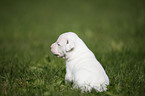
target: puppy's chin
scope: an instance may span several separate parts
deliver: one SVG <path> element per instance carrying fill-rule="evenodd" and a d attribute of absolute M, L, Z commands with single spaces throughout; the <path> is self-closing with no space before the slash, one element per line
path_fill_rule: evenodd
<path fill-rule="evenodd" d="M 56 56 L 64 59 L 66 59 L 65 55 L 62 56 L 58 55 Z"/>

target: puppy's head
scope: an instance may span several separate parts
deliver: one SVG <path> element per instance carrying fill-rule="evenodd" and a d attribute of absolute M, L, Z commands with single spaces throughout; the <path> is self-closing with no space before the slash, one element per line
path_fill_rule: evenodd
<path fill-rule="evenodd" d="M 61 34 L 56 42 L 51 45 L 51 52 L 58 57 L 65 57 L 66 54 L 72 52 L 74 50 L 75 46 L 75 40 L 77 35 L 76 34 L 71 32 L 69 32 Z"/>

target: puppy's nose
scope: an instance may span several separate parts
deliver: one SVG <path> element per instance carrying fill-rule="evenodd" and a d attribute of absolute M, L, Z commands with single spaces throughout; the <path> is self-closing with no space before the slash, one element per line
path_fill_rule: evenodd
<path fill-rule="evenodd" d="M 53 47 L 53 43 L 50 47 L 51 49 Z"/>

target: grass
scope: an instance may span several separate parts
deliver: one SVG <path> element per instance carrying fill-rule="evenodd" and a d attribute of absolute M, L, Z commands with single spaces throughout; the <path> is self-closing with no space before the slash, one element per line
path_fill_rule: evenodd
<path fill-rule="evenodd" d="M 100 96 L 104 95 L 111 96 L 144 96 L 145 94 L 144 89 L 145 91 L 145 43 L 145 5 L 143 0 L 117 0 L 119 1 L 111 0 L 106 0 L 98 1 L 94 0 L 90 1 L 86 0 L 72 0 L 64 0 L 60 1 L 56 0 L 50 1 L 52 0 L 37 1 L 39 0 L 31 1 L 24 1 L 1 1 L 0 6 L 0 95 L 3 96 L 74 96 L 78 96 L 82 95 L 87 96 Z M 65 61 L 52 55 L 50 51 L 50 46 L 58 37 L 62 33 L 67 31 L 72 31 L 76 32 L 79 36 L 95 54 L 97 58 L 101 63 L 109 77 L 110 81 L 110 85 L 108 87 L 108 91 L 100 93 L 94 91 L 91 93 L 81 93 L 81 91 L 76 89 L 71 89 L 71 85 L 65 85 L 65 79 L 64 81 L 65 71 Z"/>

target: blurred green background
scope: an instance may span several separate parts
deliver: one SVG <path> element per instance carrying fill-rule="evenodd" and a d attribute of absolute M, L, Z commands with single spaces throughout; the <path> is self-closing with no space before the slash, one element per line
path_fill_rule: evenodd
<path fill-rule="evenodd" d="M 112 96 L 117 95 L 134 95 L 143 96 L 145 87 L 145 72 L 144 74 L 145 66 L 145 4 L 144 0 L 24 0 L 4 0 L 0 2 L 0 94 L 3 96 L 10 95 L 8 96 L 23 95 L 31 96 L 52 95 L 56 96 L 59 95 L 68 96 L 75 95 L 79 96 L 80 95 L 92 96 L 101 95 L 108 95 Z M 95 92 L 89 93 L 81 93 L 80 90 L 71 89 L 71 86 L 65 85 L 64 81 L 65 71 L 65 62 L 61 58 L 57 58 L 51 54 L 50 49 L 50 45 L 57 40 L 58 37 L 62 32 L 72 31 L 78 34 L 79 36 L 87 45 L 94 53 L 106 71 L 110 79 L 110 85 L 107 92 L 99 93 Z"/>

